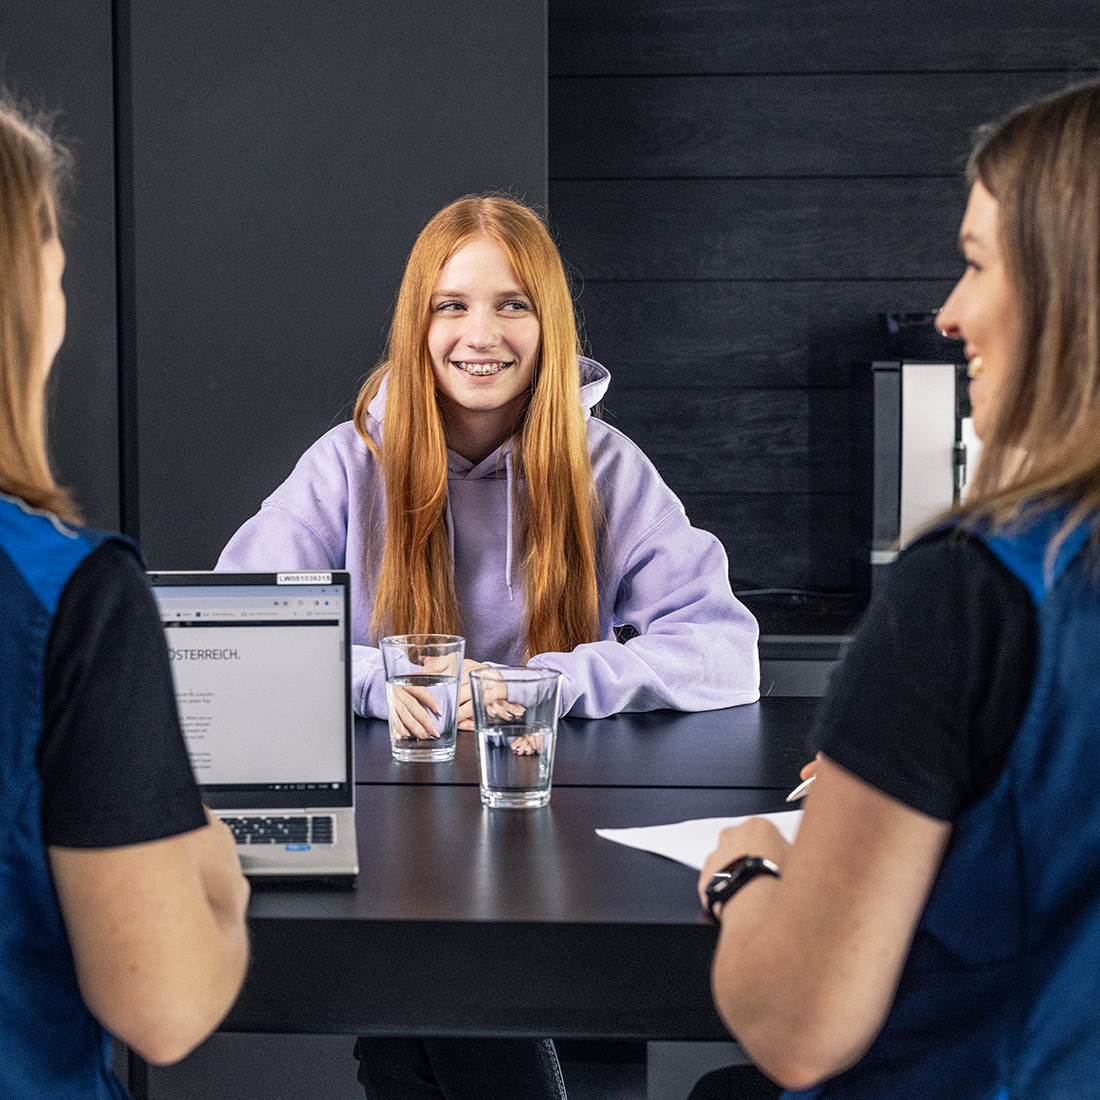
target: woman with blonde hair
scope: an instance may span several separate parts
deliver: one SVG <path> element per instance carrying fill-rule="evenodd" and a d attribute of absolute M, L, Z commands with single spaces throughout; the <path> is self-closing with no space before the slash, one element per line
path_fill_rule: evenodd
<path fill-rule="evenodd" d="M 1100 752 L 1100 137 L 1100 80 L 1028 104 L 983 132 L 970 162 L 970 193 L 959 238 L 966 270 L 939 313 L 941 330 L 964 342 L 975 428 L 985 444 L 969 499 L 901 554 L 880 597 L 870 606 L 819 719 L 816 773 L 793 848 L 760 818 L 725 833 L 700 878 L 700 893 L 722 925 L 712 976 L 716 1004 L 733 1033 L 764 1070 L 789 1088 L 822 1097 L 1046 1098 L 1096 1095 L 1100 1064 Z M 692 1096 L 718 1095 L 714 1077 Z"/>
<path fill-rule="evenodd" d="M 75 506 L 53 479 L 46 454 L 45 395 L 48 372 L 64 337 L 66 314 L 61 282 L 65 259 L 57 230 L 56 185 L 67 159 L 49 137 L 9 107 L 0 106 L 0 1095 L 14 1099 L 63 1095 L 120 1100 L 125 1092 L 111 1071 L 111 1033 L 149 1060 L 162 1063 L 182 1058 L 221 1022 L 240 988 L 248 955 L 244 913 L 249 893 L 229 829 L 204 811 L 181 735 L 163 631 L 137 553 L 122 537 L 79 527 Z"/>
<path fill-rule="evenodd" d="M 561 712 L 587 717 L 660 708 L 703 710 L 751 702 L 759 697 L 755 620 L 731 593 L 726 556 L 717 538 L 690 525 L 681 504 L 637 445 L 591 413 L 609 386 L 607 369 L 582 355 L 563 261 L 537 214 L 512 199 L 490 196 L 459 199 L 433 217 L 414 243 L 398 296 L 386 357 L 362 387 L 352 423 L 337 426 L 306 452 L 291 475 L 233 537 L 219 558 L 218 569 L 348 569 L 356 573 L 352 675 L 356 710 L 363 715 L 388 716 L 379 640 L 389 634 L 444 632 L 466 637 L 466 672 L 481 664 L 528 665 L 562 672 Z M 562 1087 L 551 1045 L 360 1040 L 361 1074 L 369 1096 L 418 1096 L 405 1071 L 431 1080 L 430 1097 L 558 1096 Z M 473 728 L 468 679 L 459 694 L 459 730 Z M 413 707 L 399 715 L 414 737 L 420 718 Z"/>

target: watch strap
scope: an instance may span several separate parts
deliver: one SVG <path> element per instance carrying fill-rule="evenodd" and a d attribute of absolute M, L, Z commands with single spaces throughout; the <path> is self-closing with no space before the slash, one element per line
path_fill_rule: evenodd
<path fill-rule="evenodd" d="M 780 878 L 780 868 L 773 862 L 761 856 L 744 855 L 738 858 L 714 874 L 705 890 L 708 914 L 717 922 L 718 918 L 717 907 L 724 903 L 746 884 L 762 874 Z"/>

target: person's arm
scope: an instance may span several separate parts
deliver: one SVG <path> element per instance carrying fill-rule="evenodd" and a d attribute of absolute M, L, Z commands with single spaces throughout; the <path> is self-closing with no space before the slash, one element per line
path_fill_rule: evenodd
<path fill-rule="evenodd" d="M 663 514 L 631 543 L 616 547 L 619 562 L 611 594 L 614 621 L 631 625 L 639 633 L 623 645 L 612 639 L 581 645 L 568 653 L 539 653 L 529 664 L 562 672 L 562 712 L 592 718 L 622 712 L 667 708 L 689 711 L 709 710 L 753 702 L 759 698 L 758 627 L 753 615 L 733 596 L 728 577 L 728 562 L 722 545 L 711 533 L 692 527 L 678 502 L 662 485 Z M 612 529 L 609 539 L 626 541 Z"/>
<path fill-rule="evenodd" d="M 105 1028 L 152 1064 L 168 1064 L 184 1057 L 220 1024 L 240 991 L 247 965 L 248 941 L 244 916 L 249 894 L 229 828 L 208 813 L 207 827 L 161 840 L 104 849 L 49 847 L 48 852 L 58 897 L 73 951 L 82 997 Z"/>
<path fill-rule="evenodd" d="M 715 1000 L 728 1024 L 765 1070 L 787 1085 L 801 1087 L 839 1072 L 865 1052 L 885 1021 L 916 928 L 956 820 L 995 785 L 1028 703 L 1038 641 L 1033 606 L 1024 586 L 977 541 L 946 530 L 906 549 L 892 568 L 884 590 L 872 601 L 818 714 L 815 736 L 819 749 L 815 779 L 804 799 L 805 815 L 793 849 L 765 822 L 756 820 L 725 837 L 704 868 L 700 889 L 715 871 L 743 853 L 767 856 L 782 867 L 782 878 L 754 878 L 726 904 L 713 974 Z"/>
<path fill-rule="evenodd" d="M 759 698 L 758 626 L 753 616 L 731 591 L 728 560 L 721 542 L 712 533 L 692 526 L 681 503 L 640 448 L 625 435 L 603 421 L 589 419 L 587 429 L 592 467 L 601 514 L 599 580 L 601 640 L 577 646 L 570 652 L 539 653 L 529 664 L 562 672 L 562 713 L 588 718 L 665 708 L 697 712 L 754 702 Z M 615 640 L 613 627 L 628 626 L 638 633 L 623 645 Z"/>
<path fill-rule="evenodd" d="M 718 850 L 708 859 L 699 882 L 701 892 L 713 873 L 742 854 L 761 855 L 780 865 L 782 877 L 757 876 L 734 895 L 720 910 L 721 930 L 711 976 L 716 1007 L 728 1027 L 761 1069 L 786 1088 L 804 1089 L 853 1065 L 874 1040 L 886 1019 L 914 932 L 946 848 L 952 826 L 907 807 L 822 756 L 814 783 L 805 800 L 805 815 L 793 848 L 766 821 L 757 818 L 724 833 Z"/>
<path fill-rule="evenodd" d="M 266 571 L 349 569 L 353 579 L 352 696 L 356 713 L 369 717 L 387 718 L 386 692 L 381 651 L 375 646 L 366 644 L 373 607 L 373 591 L 365 575 L 365 544 L 374 535 L 383 534 L 385 511 L 381 496 L 380 472 L 350 422 L 329 431 L 303 454 L 289 477 L 262 504 L 258 512 L 243 523 L 223 549 L 215 566 L 216 571 Z"/>
<path fill-rule="evenodd" d="M 119 542 L 108 541 L 90 553 L 70 577 L 58 603 L 44 663 L 43 728 L 36 759 L 42 783 L 42 832 L 82 994 L 99 1021 L 153 1063 L 181 1058 L 219 1024 L 240 987 L 247 955 L 244 910 L 249 893 L 228 828 L 203 809 L 181 732 L 166 643 L 158 612 L 137 558 Z"/>

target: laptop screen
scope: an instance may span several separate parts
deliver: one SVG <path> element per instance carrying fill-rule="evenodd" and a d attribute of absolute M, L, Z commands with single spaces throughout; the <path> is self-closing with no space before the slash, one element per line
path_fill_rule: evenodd
<path fill-rule="evenodd" d="M 347 572 L 314 574 L 150 573 L 150 579 L 165 631 L 183 732 L 204 800 L 214 809 L 338 807 L 352 804 L 350 674 L 350 625 Z"/>

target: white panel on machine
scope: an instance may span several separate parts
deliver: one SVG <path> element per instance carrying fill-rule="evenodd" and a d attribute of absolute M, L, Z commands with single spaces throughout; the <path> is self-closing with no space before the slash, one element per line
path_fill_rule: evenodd
<path fill-rule="evenodd" d="M 955 448 L 956 368 L 953 364 L 931 363 L 903 363 L 901 369 L 901 438 L 900 537 L 902 545 L 925 524 L 952 505 L 955 491 Z"/>

